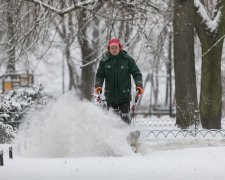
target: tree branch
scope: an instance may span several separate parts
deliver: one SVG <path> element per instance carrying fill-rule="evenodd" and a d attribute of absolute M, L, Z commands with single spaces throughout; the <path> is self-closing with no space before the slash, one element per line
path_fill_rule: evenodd
<path fill-rule="evenodd" d="M 48 9 L 49 9 L 54 12 L 58 14 L 62 13 L 61 12 L 61 10 L 59 10 L 47 4 L 42 2 L 43 1 L 37 0 L 24 0 L 27 1 L 40 5 L 40 6 L 45 8 Z"/>
<path fill-rule="evenodd" d="M 217 44 L 225 38 L 225 35 L 223 35 L 219 40 L 210 47 L 207 51 L 202 54 L 202 57 L 209 53 L 213 48 L 217 46 Z"/>
<path fill-rule="evenodd" d="M 71 12 L 76 9 L 83 9 L 92 13 L 95 15 L 96 15 L 103 18 L 111 20 L 111 18 L 101 14 L 93 11 L 93 9 L 85 7 L 86 6 L 91 4 L 95 4 L 95 1 L 89 1 L 78 4 L 74 4 L 70 7 L 67 8 L 63 10 L 58 9 L 47 4 L 42 2 L 43 1 L 37 0 L 24 0 L 27 1 L 40 5 L 40 6 L 50 10 L 56 13 L 60 16 L 62 16 L 66 14 Z M 119 21 L 127 21 L 134 20 L 130 18 L 126 19 L 119 18 L 115 18 L 114 20 Z"/>

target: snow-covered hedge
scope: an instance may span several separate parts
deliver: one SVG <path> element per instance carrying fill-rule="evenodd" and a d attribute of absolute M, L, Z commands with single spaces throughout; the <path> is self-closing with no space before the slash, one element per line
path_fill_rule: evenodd
<path fill-rule="evenodd" d="M 6 122 L 11 121 L 9 122 L 19 121 L 23 115 L 28 109 L 30 107 L 35 103 L 39 102 L 39 101 L 44 95 L 43 91 L 41 87 L 34 87 L 30 88 L 23 88 L 10 91 L 8 94 L 4 94 L 0 96 L 1 99 L 0 104 L 0 122 Z"/>
<path fill-rule="evenodd" d="M 9 92 L 10 93 L 0 95 L 0 143 L 4 143 L 9 141 L 14 137 L 17 129 L 12 127 L 11 124 L 16 123 L 14 124 L 18 123 L 29 109 L 31 107 L 38 104 L 44 104 L 48 101 L 49 97 L 49 96 L 45 94 L 42 87 L 41 86 L 39 87 L 35 87 L 16 89 Z"/>
<path fill-rule="evenodd" d="M 15 136 L 16 132 L 11 125 L 5 125 L 4 123 L 0 122 L 0 144 L 5 143 L 7 143 L 11 141 Z"/>

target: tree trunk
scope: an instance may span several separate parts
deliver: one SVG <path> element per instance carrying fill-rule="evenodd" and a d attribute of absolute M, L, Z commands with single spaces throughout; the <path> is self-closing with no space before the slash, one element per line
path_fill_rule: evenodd
<path fill-rule="evenodd" d="M 164 105 L 167 106 L 168 106 L 168 103 L 170 108 L 171 104 L 171 90 L 172 92 L 171 84 L 172 76 L 171 78 L 172 74 L 171 75 L 172 71 L 172 32 L 169 32 L 169 33 L 168 37 L 169 35 L 168 50 L 168 62 L 166 64 L 167 73 L 166 86 L 166 93 L 165 95 L 166 97 Z"/>
<path fill-rule="evenodd" d="M 222 97 L 222 93 L 221 70 L 221 63 L 223 43 L 223 39 L 221 39 L 225 32 L 225 18 L 224 11 L 225 1 L 221 1 L 221 3 L 218 3 L 217 12 L 219 8 L 222 13 L 220 19 L 219 25 L 217 29 L 213 32 L 208 29 L 204 22 L 202 18 L 197 12 L 198 8 L 195 9 L 195 28 L 199 37 L 201 44 L 203 57 L 202 58 L 201 81 L 200 104 L 199 106 L 200 112 L 201 121 L 203 128 L 210 129 L 221 129 L 221 119 Z"/>
<path fill-rule="evenodd" d="M 186 128 L 195 123 L 198 122 L 199 116 L 198 116 L 197 93 L 195 72 L 194 49 L 194 31 L 193 20 L 194 4 L 193 0 L 174 0 L 174 15 L 173 20 L 174 36 L 174 60 L 175 82 L 175 87 L 176 109 L 176 124 L 182 128 Z"/>
<path fill-rule="evenodd" d="M 94 86 L 94 77 L 95 73 L 93 64 L 86 66 L 82 68 L 81 79 L 81 85 L 82 97 L 86 99 L 91 100 Z M 87 40 L 82 39 L 83 42 L 82 43 L 80 39 L 81 50 L 82 54 L 83 64 L 86 64 L 86 62 L 90 62 L 91 61 L 97 56 L 96 53 L 93 53 L 93 49 L 89 47 Z"/>
<path fill-rule="evenodd" d="M 79 10 L 77 15 L 78 21 L 78 25 L 79 31 L 78 40 L 80 45 L 82 58 L 82 65 L 84 65 L 89 62 L 94 60 L 97 56 L 97 44 L 92 44 L 90 39 L 89 41 L 88 30 L 89 25 L 86 21 L 87 14 L 86 14 L 85 10 Z M 81 85 L 82 97 L 88 100 L 91 100 L 94 87 L 95 68 L 95 64 L 90 64 L 88 65 L 83 67 L 81 71 Z M 99 33 L 97 29 L 93 27 L 95 29 L 93 32 L 94 37 L 98 37 L 99 35 Z M 93 22 L 94 24 L 95 22 L 96 18 Z"/>
<path fill-rule="evenodd" d="M 15 26 L 14 17 L 14 5 L 13 0 L 8 0 L 6 3 L 7 15 L 8 33 L 8 45 L 7 52 L 8 56 L 7 67 L 7 72 L 14 72 L 15 70 L 15 29 L 14 24 Z"/>
<path fill-rule="evenodd" d="M 73 42 L 75 37 L 74 36 L 75 33 L 73 21 L 74 14 L 73 13 L 69 13 L 67 17 L 63 17 L 62 24 L 61 28 L 58 27 L 57 29 L 60 36 L 64 41 L 65 47 L 64 52 L 63 52 L 66 59 L 67 64 L 68 68 L 69 78 L 69 88 L 67 89 L 71 90 L 74 88 L 76 92 L 78 90 L 80 86 L 79 82 L 79 76 L 76 69 L 71 57 L 71 46 Z M 62 10 L 65 6 L 65 2 L 62 2 L 61 6 Z M 64 84 L 63 86 L 63 93 L 64 91 Z M 55 24 L 57 24 L 56 22 Z"/>
<path fill-rule="evenodd" d="M 75 83 L 75 78 L 77 73 L 76 72 L 73 67 L 73 63 L 71 61 L 71 57 L 70 46 L 71 46 L 67 41 L 65 52 L 66 59 L 68 67 L 69 73 L 69 90 L 72 90 L 73 87 L 76 91 L 79 81 L 76 81 Z"/>
<path fill-rule="evenodd" d="M 73 27 L 74 25 L 72 20 L 73 16 L 73 14 L 71 13 L 69 13 L 68 20 L 68 27 L 69 25 L 68 31 L 66 47 L 66 56 L 69 72 L 69 90 L 72 90 L 73 87 L 76 91 L 78 89 L 79 85 L 79 77 L 74 64 L 71 57 L 71 53 L 70 48 L 72 43 L 74 39 L 74 37 L 73 37 L 75 33 Z"/>
<path fill-rule="evenodd" d="M 201 121 L 203 128 L 210 129 L 221 129 L 221 116 L 222 98 L 222 94 L 221 73 L 221 59 L 223 43 L 221 41 L 217 46 L 217 47 L 212 49 L 207 55 L 203 56 L 202 60 L 201 79 L 200 105 L 199 105 Z M 212 41 L 205 41 L 206 44 L 202 45 L 202 52 L 206 52 L 216 41 L 210 40 Z"/>

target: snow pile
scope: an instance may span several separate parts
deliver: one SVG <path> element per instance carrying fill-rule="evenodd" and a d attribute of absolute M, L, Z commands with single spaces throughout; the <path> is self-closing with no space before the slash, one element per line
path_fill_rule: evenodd
<path fill-rule="evenodd" d="M 37 157 L 66 157 L 89 156 L 124 156 L 133 154 L 131 149 L 126 140 L 129 130 L 126 124 L 123 122 L 111 112 L 105 112 L 90 102 L 81 101 L 76 98 L 74 94 L 68 93 L 61 97 L 56 102 L 48 104 L 43 111 L 30 114 L 23 123 L 16 139 L 16 143 L 20 144 L 20 147 L 28 147 L 23 151 L 21 150 L 22 155 Z"/>

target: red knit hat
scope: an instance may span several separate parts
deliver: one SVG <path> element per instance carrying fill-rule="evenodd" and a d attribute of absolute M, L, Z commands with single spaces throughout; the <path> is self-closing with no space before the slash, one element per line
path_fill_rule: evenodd
<path fill-rule="evenodd" d="M 109 40 L 108 45 L 108 49 L 109 51 L 109 47 L 112 45 L 118 45 L 121 51 L 123 48 L 123 47 L 119 40 L 120 39 L 115 38 L 111 38 L 113 39 Z"/>

